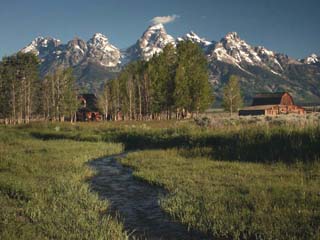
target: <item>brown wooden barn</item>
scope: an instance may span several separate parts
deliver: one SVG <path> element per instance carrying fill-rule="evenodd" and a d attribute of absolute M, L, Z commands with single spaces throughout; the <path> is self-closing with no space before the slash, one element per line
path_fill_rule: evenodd
<path fill-rule="evenodd" d="M 292 113 L 297 114 L 304 114 L 306 113 L 305 109 L 299 106 L 295 105 L 292 96 L 287 92 L 279 92 L 277 93 L 262 93 L 258 94 L 253 98 L 253 102 L 251 106 L 243 108 L 239 112 L 239 116 L 254 115 L 266 115 L 270 116 L 284 114 L 288 114 Z"/>
<path fill-rule="evenodd" d="M 100 121 L 102 118 L 100 113 L 98 109 L 98 104 L 97 97 L 93 94 L 82 94 L 78 96 L 78 100 L 79 99 L 81 105 L 77 112 L 77 120 L 80 121 Z"/>

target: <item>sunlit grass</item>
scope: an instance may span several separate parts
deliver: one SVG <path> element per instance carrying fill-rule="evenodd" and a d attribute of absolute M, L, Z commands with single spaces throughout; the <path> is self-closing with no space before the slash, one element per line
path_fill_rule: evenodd
<path fill-rule="evenodd" d="M 123 146 L 128 150 L 150 150 L 131 153 L 121 162 L 135 169 L 135 176 L 145 181 L 165 187 L 169 193 L 167 197 L 161 201 L 161 207 L 174 218 L 215 238 L 230 239 L 320 239 L 320 178 L 319 174 L 320 170 L 320 129 L 317 121 L 311 124 L 296 124 L 271 122 L 253 119 L 245 119 L 245 124 L 238 119 L 228 121 L 219 125 L 209 127 L 197 126 L 192 120 L 182 121 L 172 121 L 85 123 L 35 123 L 14 127 L 0 127 L 0 178 L 1 202 L 6 209 L 1 212 L 0 223 L 1 237 L 18 236 L 22 234 L 26 238 L 70 238 L 96 239 L 102 236 L 111 239 L 120 239 L 124 237 L 120 224 L 108 217 L 100 218 L 100 213 L 104 213 L 108 206 L 89 191 L 84 181 L 92 176 L 92 171 L 83 163 L 100 156 L 120 152 Z M 101 228 L 102 224 L 110 227 Z M 117 142 L 120 144 L 112 144 L 108 142 Z"/>
<path fill-rule="evenodd" d="M 80 142 L 70 140 L 44 141 L 31 138 L 26 131 L 1 127 L 0 133 L 0 239 L 127 239 L 121 224 L 105 214 L 109 203 L 99 200 L 97 195 L 91 192 L 86 181 L 92 176 L 93 172 L 86 164 L 87 161 L 100 157 L 121 152 L 123 147 L 119 144 Z"/>
<path fill-rule="evenodd" d="M 205 157 L 196 157 L 193 150 L 193 157 L 186 157 L 186 150 L 181 151 L 177 150 L 151 150 L 141 152 L 131 153 L 120 162 L 135 169 L 134 175 L 138 178 L 166 188 L 170 194 L 162 202 L 162 208 L 176 219 L 192 227 L 207 233 L 214 238 L 239 239 L 320 239 L 320 194 L 319 190 L 320 182 L 320 164 L 315 162 L 311 164 L 297 163 L 289 166 L 283 163 L 272 164 L 246 163 L 234 161 L 218 161 Z"/>

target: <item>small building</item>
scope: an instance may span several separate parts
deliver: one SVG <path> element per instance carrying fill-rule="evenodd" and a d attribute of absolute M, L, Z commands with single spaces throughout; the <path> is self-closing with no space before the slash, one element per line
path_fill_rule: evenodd
<path fill-rule="evenodd" d="M 261 93 L 256 95 L 253 99 L 252 105 L 244 108 L 239 111 L 239 116 L 256 115 L 266 115 L 271 116 L 283 114 L 288 114 L 292 113 L 297 114 L 304 114 L 306 113 L 305 109 L 299 106 L 295 105 L 292 96 L 287 92 L 279 92 L 275 93 Z"/>
<path fill-rule="evenodd" d="M 100 121 L 102 118 L 100 113 L 98 109 L 98 104 L 97 97 L 94 95 L 96 94 L 82 94 L 78 96 L 78 100 L 80 101 L 80 107 L 77 112 L 77 120 L 80 121 Z"/>

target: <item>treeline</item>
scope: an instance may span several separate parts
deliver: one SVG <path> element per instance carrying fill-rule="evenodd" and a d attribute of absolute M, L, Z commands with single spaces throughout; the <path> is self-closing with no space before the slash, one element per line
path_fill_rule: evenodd
<path fill-rule="evenodd" d="M 123 71 L 119 74 L 118 78 L 107 82 L 102 92 L 99 97 L 99 105 L 106 118 L 112 118 L 113 120 L 126 119 L 130 120 L 134 119 L 138 120 L 147 119 L 161 119 L 164 115 L 167 120 L 175 116 L 178 119 L 185 117 L 188 113 L 192 114 L 196 114 L 208 108 L 213 102 L 212 90 L 208 80 L 208 69 L 206 57 L 198 45 L 188 41 L 181 42 L 175 47 L 168 44 L 161 53 L 153 56 L 148 62 L 144 61 L 139 61 L 128 64 Z"/>
<path fill-rule="evenodd" d="M 37 89 L 40 84 L 38 74 L 38 58 L 32 54 L 18 54 L 13 56 L 3 58 L 3 59 L 0 65 L 0 114 L 2 119 L 5 119 L 6 123 L 28 123 L 37 109 L 38 98 Z"/>
<path fill-rule="evenodd" d="M 205 110 L 213 104 L 213 92 L 207 77 L 209 77 L 207 60 L 199 46 L 189 41 L 182 41 L 177 46 L 167 45 L 161 53 L 156 54 L 148 61 L 136 61 L 127 65 L 116 79 L 107 81 L 103 89 L 98 95 L 98 106 L 105 119 L 120 120 L 134 120 L 184 118 L 188 115 L 194 115 Z M 40 120 L 63 121 L 67 119 L 71 121 L 76 121 L 76 113 L 80 105 L 72 69 L 60 69 L 41 79 L 39 75 L 39 59 L 31 53 L 19 53 L 8 57 L 4 57 L 0 63 L 0 120 L 7 124 L 28 123 L 31 119 Z M 241 104 L 239 81 L 234 75 L 224 89 L 224 107 L 232 114 Z"/>
<path fill-rule="evenodd" d="M 27 123 L 32 119 L 42 120 L 46 119 L 64 121 L 64 118 L 67 117 L 72 120 L 78 107 L 77 94 L 75 90 L 75 79 L 73 78 L 71 69 L 59 70 L 42 80 L 39 76 L 39 60 L 34 54 L 28 53 L 27 54 L 19 53 L 9 57 L 4 57 L 0 63 L 0 118 L 7 124 L 12 124 Z"/>
<path fill-rule="evenodd" d="M 78 99 L 78 95 L 77 90 L 75 84 L 75 80 L 71 67 L 66 69 L 59 69 L 52 74 L 46 76 L 43 81 L 41 85 L 41 94 L 42 98 L 41 105 L 41 110 L 44 119 L 48 120 L 59 121 L 64 121 L 66 116 L 71 122 L 76 121 L 76 112 L 80 105 Z"/>

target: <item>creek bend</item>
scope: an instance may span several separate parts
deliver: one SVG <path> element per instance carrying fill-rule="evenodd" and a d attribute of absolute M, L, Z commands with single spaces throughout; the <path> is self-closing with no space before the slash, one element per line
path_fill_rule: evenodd
<path fill-rule="evenodd" d="M 198 231 L 188 230 L 186 226 L 178 222 L 171 219 L 160 207 L 160 199 L 165 196 L 166 192 L 162 188 L 151 185 L 146 182 L 136 179 L 133 175 L 132 169 L 122 166 L 116 159 L 125 157 L 127 153 L 120 154 L 98 159 L 90 162 L 90 166 L 96 170 L 96 174 L 90 181 L 91 188 L 98 193 L 101 198 L 105 198 L 110 202 L 109 213 L 114 216 L 118 216 L 124 224 L 125 228 L 130 235 L 130 239 L 145 239 L 158 240 L 162 239 L 171 240 L 169 239 L 182 240 L 209 239 Z"/>

